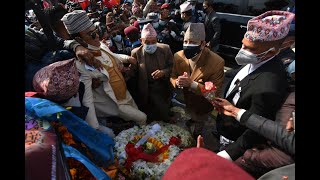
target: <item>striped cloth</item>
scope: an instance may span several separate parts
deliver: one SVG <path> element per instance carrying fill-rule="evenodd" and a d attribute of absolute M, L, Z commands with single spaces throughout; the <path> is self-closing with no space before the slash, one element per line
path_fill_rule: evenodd
<path fill-rule="evenodd" d="M 61 20 L 64 24 L 69 34 L 73 34 L 78 33 L 85 30 L 90 28 L 95 25 L 92 23 L 84 10 L 75 10 L 71 12 L 64 15 Z"/>

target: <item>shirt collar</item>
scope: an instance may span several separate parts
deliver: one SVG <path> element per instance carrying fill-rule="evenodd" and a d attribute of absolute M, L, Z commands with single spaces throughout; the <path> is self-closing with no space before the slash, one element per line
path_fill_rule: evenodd
<path fill-rule="evenodd" d="M 88 47 L 87 48 L 91 50 L 100 50 L 100 47 L 95 46 L 88 44 Z"/>
<path fill-rule="evenodd" d="M 249 70 L 249 74 L 250 73 L 254 71 L 264 64 L 266 63 L 275 57 L 277 55 L 273 56 L 266 60 L 256 64 L 250 64 Z"/>

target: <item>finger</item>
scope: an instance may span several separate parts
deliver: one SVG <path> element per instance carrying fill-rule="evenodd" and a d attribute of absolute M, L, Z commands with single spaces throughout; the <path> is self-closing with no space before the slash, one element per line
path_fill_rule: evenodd
<path fill-rule="evenodd" d="M 155 72 L 155 71 L 151 73 L 151 76 L 154 76 Z"/>
<path fill-rule="evenodd" d="M 201 146 L 201 137 L 202 139 L 201 135 L 198 135 L 197 140 L 197 148 L 200 148 Z"/>
<path fill-rule="evenodd" d="M 225 99 L 219 98 L 218 97 L 214 99 L 218 102 L 221 102 Z"/>

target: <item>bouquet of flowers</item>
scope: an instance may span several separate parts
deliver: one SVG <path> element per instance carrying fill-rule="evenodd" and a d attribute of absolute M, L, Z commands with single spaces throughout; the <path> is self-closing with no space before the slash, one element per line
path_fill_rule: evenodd
<path fill-rule="evenodd" d="M 182 128 L 178 126 L 171 124 L 160 122 L 153 122 L 158 123 L 161 127 L 161 131 L 157 131 L 152 137 L 148 138 L 148 141 L 137 149 L 134 148 L 136 142 L 140 140 L 145 133 L 149 132 L 152 127 L 152 123 L 146 126 L 139 127 L 135 126 L 132 128 L 122 131 L 118 135 L 115 139 L 115 153 L 116 157 L 118 157 L 120 165 L 130 167 L 128 171 L 128 175 L 133 179 L 151 179 L 160 180 L 163 175 L 169 166 L 178 154 L 185 148 L 192 147 L 195 143 L 190 133 Z"/>
<path fill-rule="evenodd" d="M 201 88 L 201 92 L 204 97 L 205 97 L 212 105 L 214 101 L 216 96 L 215 97 L 215 93 L 217 89 L 216 86 L 211 82 L 209 81 L 204 83 L 206 84 Z"/>

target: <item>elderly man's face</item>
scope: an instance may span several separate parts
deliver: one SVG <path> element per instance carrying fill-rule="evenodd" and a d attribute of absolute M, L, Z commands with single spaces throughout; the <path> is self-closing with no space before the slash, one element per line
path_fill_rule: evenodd
<path fill-rule="evenodd" d="M 184 40 L 183 44 L 187 45 L 190 44 L 200 45 L 203 43 L 200 41 L 188 40 Z"/>
<path fill-rule="evenodd" d="M 243 43 L 242 48 L 254 54 L 258 54 L 257 55 L 265 52 L 269 50 L 269 49 L 274 47 L 275 49 L 270 51 L 263 56 L 265 57 L 261 60 L 265 60 L 268 59 L 273 56 L 278 52 L 279 48 L 276 42 L 254 42 L 247 40 L 249 39 L 243 38 L 242 43 Z"/>
<path fill-rule="evenodd" d="M 100 42 L 98 32 L 97 30 L 94 26 L 86 30 L 79 33 L 82 40 L 83 40 L 87 43 L 93 46 L 99 47 L 100 46 Z"/>
<path fill-rule="evenodd" d="M 157 42 L 157 38 L 155 37 L 148 37 L 146 38 L 141 38 L 141 41 L 142 45 L 146 45 L 144 44 L 149 45 L 156 44 Z"/>

